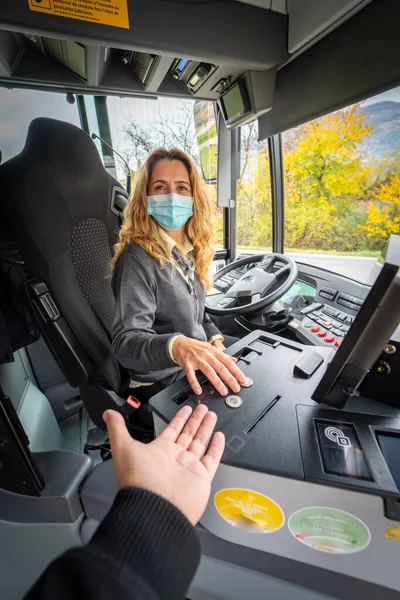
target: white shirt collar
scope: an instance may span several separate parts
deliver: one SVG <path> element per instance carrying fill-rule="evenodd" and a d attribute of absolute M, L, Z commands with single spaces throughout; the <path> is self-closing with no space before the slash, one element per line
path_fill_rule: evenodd
<path fill-rule="evenodd" d="M 160 228 L 161 234 L 162 237 L 167 244 L 170 251 L 176 246 L 186 255 L 193 250 L 193 246 L 185 233 L 183 239 L 183 244 L 181 248 L 177 243 L 164 229 Z"/>

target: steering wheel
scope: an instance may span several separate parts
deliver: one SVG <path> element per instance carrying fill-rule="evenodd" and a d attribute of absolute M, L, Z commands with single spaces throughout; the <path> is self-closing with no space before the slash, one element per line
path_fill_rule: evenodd
<path fill-rule="evenodd" d="M 296 263 L 286 255 L 275 253 L 270 253 L 253 256 L 249 256 L 238 260 L 217 271 L 214 277 L 214 283 L 232 271 L 250 263 L 259 262 L 259 264 L 245 273 L 237 279 L 216 305 L 212 306 L 209 302 L 210 297 L 206 298 L 205 308 L 207 312 L 214 315 L 223 316 L 239 314 L 244 315 L 250 315 L 259 313 L 277 300 L 293 286 L 298 274 L 298 269 Z M 277 270 L 276 263 L 284 263 Z"/>

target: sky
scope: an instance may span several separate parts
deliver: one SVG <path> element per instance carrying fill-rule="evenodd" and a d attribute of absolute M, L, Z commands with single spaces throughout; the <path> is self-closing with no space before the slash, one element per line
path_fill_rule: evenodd
<path fill-rule="evenodd" d="M 80 126 L 77 106 L 67 103 L 65 94 L 60 94 L 27 90 L 0 88 L 0 147 L 3 162 L 21 151 L 24 145 L 27 131 L 30 123 L 35 117 L 49 117 L 67 121 Z"/>
<path fill-rule="evenodd" d="M 373 96 L 367 100 L 366 99 L 363 103 L 365 106 L 373 104 L 377 102 L 387 101 L 391 101 L 400 102 L 400 87 L 388 91 L 378 95 Z"/>

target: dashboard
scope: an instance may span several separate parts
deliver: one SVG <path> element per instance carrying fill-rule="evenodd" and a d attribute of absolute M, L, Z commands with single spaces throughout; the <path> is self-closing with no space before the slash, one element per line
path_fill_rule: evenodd
<path fill-rule="evenodd" d="M 251 317 L 247 320 L 240 316 L 241 321 L 248 321 L 248 329 L 260 329 L 267 330 L 265 315 L 271 311 L 289 310 L 291 317 L 286 327 L 285 335 L 296 338 L 304 343 L 316 346 L 328 346 L 337 349 L 341 344 L 371 288 L 368 286 L 318 267 L 298 263 L 298 277 L 290 289 L 272 306 L 267 309 L 266 313 Z M 251 263 L 232 270 L 215 282 L 215 286 L 211 293 L 213 303 L 217 303 L 221 293 L 225 294 L 235 282 L 259 263 Z"/>

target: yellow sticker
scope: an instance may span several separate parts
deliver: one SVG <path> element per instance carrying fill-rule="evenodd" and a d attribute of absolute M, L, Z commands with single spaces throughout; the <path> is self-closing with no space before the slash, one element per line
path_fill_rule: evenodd
<path fill-rule="evenodd" d="M 389 526 L 385 535 L 385 537 L 398 540 L 400 541 L 400 526 Z"/>
<path fill-rule="evenodd" d="M 214 500 L 215 505 L 218 512 L 228 523 L 236 527 L 244 529 L 250 532 L 259 533 L 267 533 L 276 531 L 282 527 L 285 521 L 284 513 L 280 507 L 272 500 L 266 496 L 254 491 L 237 488 L 231 489 L 223 489 L 216 493 Z"/>
<path fill-rule="evenodd" d="M 128 13 L 127 0 L 28 0 L 30 10 L 67 18 L 92 22 L 100 24 L 129 29 L 129 18 Z"/>

